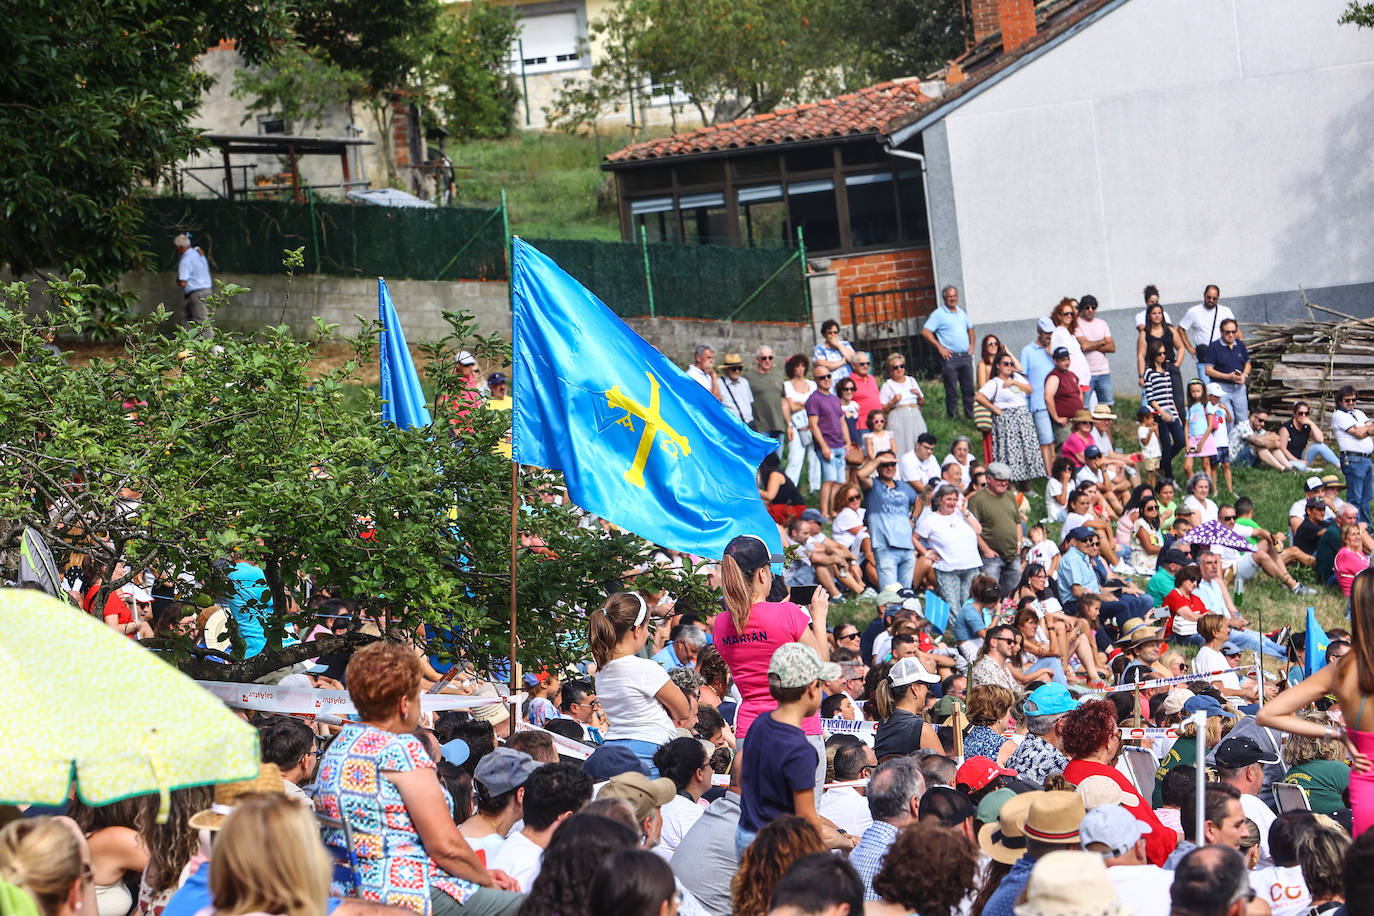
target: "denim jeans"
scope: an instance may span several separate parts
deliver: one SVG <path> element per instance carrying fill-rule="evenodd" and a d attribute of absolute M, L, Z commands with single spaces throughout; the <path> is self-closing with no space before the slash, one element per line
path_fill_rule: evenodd
<path fill-rule="evenodd" d="M 914 548 L 910 549 L 883 547 L 874 550 L 879 572 L 879 586 L 884 588 L 894 582 L 898 583 L 904 588 L 912 588 L 912 578 L 914 573 L 915 557 Z"/>
<path fill-rule="evenodd" d="M 1019 556 L 1013 555 L 1012 560 L 1005 560 L 998 556 L 990 558 L 984 557 L 982 572 L 986 575 L 998 580 L 1004 595 L 1012 595 L 1019 583 L 1021 572 L 1021 562 Z"/>
<path fill-rule="evenodd" d="M 1067 686 L 1067 679 L 1061 659 L 1054 657 L 1045 657 L 1025 669 L 1025 674 L 1031 674 L 1041 670 L 1051 670 L 1054 683 Z"/>
<path fill-rule="evenodd" d="M 1374 467 L 1369 456 L 1346 453 L 1340 463 L 1348 488 L 1347 499 L 1358 508 L 1360 522 L 1370 523 L 1371 479 L 1374 474 Z"/>
<path fill-rule="evenodd" d="M 1179 420 L 1167 421 L 1161 415 L 1157 422 L 1157 428 L 1161 449 L 1161 458 L 1160 475 L 1171 478 L 1175 477 L 1173 462 L 1175 457 L 1185 449 L 1186 441 L 1183 428 Z"/>
<path fill-rule="evenodd" d="M 1332 467 L 1342 466 L 1339 457 L 1324 443 L 1310 442 L 1299 460 L 1305 471 L 1307 465 L 1319 458 Z"/>
<path fill-rule="evenodd" d="M 1114 619 L 1119 627 L 1133 617 L 1144 617 L 1154 606 L 1153 599 L 1146 595 L 1121 594 L 1117 600 L 1103 600 L 1101 607 L 1101 613 L 1103 617 Z"/>
<path fill-rule="evenodd" d="M 1110 373 L 1095 375 L 1090 376 L 1090 392 L 1096 396 L 1097 403 L 1110 405 L 1114 403 L 1113 395 L 1112 380 Z"/>
<path fill-rule="evenodd" d="M 974 567 L 967 569 L 948 571 L 936 569 L 935 573 L 939 594 L 950 606 L 953 613 L 958 613 L 968 596 L 972 580 L 982 571 L 982 567 Z"/>
<path fill-rule="evenodd" d="M 1264 654 L 1272 657 L 1285 658 L 1287 653 L 1284 648 L 1258 631 L 1250 629 L 1242 630 L 1231 628 L 1229 640 L 1245 651 L 1253 651 L 1258 652 L 1262 646 Z"/>
<path fill-rule="evenodd" d="M 612 739 L 604 742 L 602 746 L 610 746 L 614 745 L 623 747 L 631 751 L 648 768 L 651 778 L 657 778 L 659 774 L 652 758 L 660 746 L 648 741 L 633 739 Z"/>
<path fill-rule="evenodd" d="M 1055 445 L 1055 433 L 1053 423 L 1046 408 L 1031 409 L 1032 418 L 1035 424 L 1038 441 L 1041 445 Z"/>
<path fill-rule="evenodd" d="M 1222 392 L 1221 403 L 1229 409 L 1233 417 L 1230 428 L 1247 420 L 1249 416 L 1248 399 L 1248 392 L 1245 385 L 1231 382 L 1218 382 Z"/>

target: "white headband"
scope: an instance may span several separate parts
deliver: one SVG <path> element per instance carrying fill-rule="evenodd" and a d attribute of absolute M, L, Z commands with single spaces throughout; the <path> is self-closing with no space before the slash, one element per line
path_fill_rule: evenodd
<path fill-rule="evenodd" d="M 638 627 L 644 624 L 648 614 L 648 608 L 644 598 L 639 592 L 633 592 L 638 601 L 640 608 L 634 623 L 634 627 Z"/>

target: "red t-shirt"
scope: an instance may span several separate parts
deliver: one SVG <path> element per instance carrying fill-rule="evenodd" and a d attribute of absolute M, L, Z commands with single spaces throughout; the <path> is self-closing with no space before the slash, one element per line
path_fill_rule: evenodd
<path fill-rule="evenodd" d="M 1175 619 L 1178 609 L 1186 607 L 1191 611 L 1200 614 L 1205 614 L 1209 612 L 1199 596 L 1195 593 L 1185 597 L 1177 588 L 1169 592 L 1162 603 L 1171 613 L 1165 628 L 1165 634 L 1166 638 L 1173 632 Z M 1195 621 L 1188 621 L 1194 623 L 1193 632 L 1196 632 Z"/>
<path fill-rule="evenodd" d="M 882 408 L 882 401 L 875 378 L 872 374 L 861 377 L 856 374 L 851 373 L 848 379 L 855 384 L 856 388 L 852 398 L 859 406 L 859 415 L 857 421 L 858 429 L 867 430 L 868 417 L 871 412 Z"/>
<path fill-rule="evenodd" d="M 1064 778 L 1075 785 L 1092 775 L 1105 775 L 1136 800 L 1135 806 L 1124 806 L 1138 820 L 1150 826 L 1152 830 L 1144 836 L 1146 843 L 1146 853 L 1149 863 L 1161 867 L 1177 845 L 1178 835 L 1161 823 L 1149 804 L 1119 770 L 1094 761 L 1076 759 L 1070 761 L 1063 771 Z"/>
<path fill-rule="evenodd" d="M 102 612 L 98 616 L 103 622 L 107 616 L 116 616 L 116 622 L 122 626 L 133 621 L 133 613 L 127 603 L 123 600 L 121 591 L 117 589 L 108 595 Z M 93 613 L 92 608 L 98 586 L 94 586 L 86 592 L 84 603 L 86 611 Z M 134 634 L 126 634 L 132 638 Z"/>
<path fill-rule="evenodd" d="M 745 632 L 741 635 L 736 631 L 732 617 L 728 612 L 716 615 L 713 626 L 713 643 L 726 662 L 743 700 L 737 712 L 735 730 L 737 740 L 743 740 L 749 726 L 756 717 L 777 707 L 768 690 L 768 669 L 773 654 L 782 644 L 798 641 L 811 625 L 810 613 L 792 602 L 759 602 L 752 606 Z M 819 715 L 815 714 L 803 721 L 802 730 L 807 735 L 821 735 Z"/>

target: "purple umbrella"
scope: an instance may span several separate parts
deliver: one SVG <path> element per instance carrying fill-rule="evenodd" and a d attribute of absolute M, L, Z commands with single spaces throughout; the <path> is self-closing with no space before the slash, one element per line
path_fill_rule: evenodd
<path fill-rule="evenodd" d="M 1192 544 L 1220 546 L 1243 551 L 1253 551 L 1257 549 L 1243 537 L 1217 520 L 1212 520 L 1192 528 L 1180 538 L 1181 541 Z"/>

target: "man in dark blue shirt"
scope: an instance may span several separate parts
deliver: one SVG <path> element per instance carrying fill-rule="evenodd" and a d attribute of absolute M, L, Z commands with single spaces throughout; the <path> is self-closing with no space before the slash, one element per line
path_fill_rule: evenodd
<path fill-rule="evenodd" d="M 1237 321 L 1228 318 L 1221 322 L 1221 337 L 1210 344 L 1206 351 L 1206 372 L 1208 379 L 1219 384 L 1223 392 L 1221 401 L 1231 412 L 1231 428 L 1249 419 L 1248 394 L 1246 386 L 1251 368 L 1249 355 L 1244 342 L 1239 339 Z"/>

